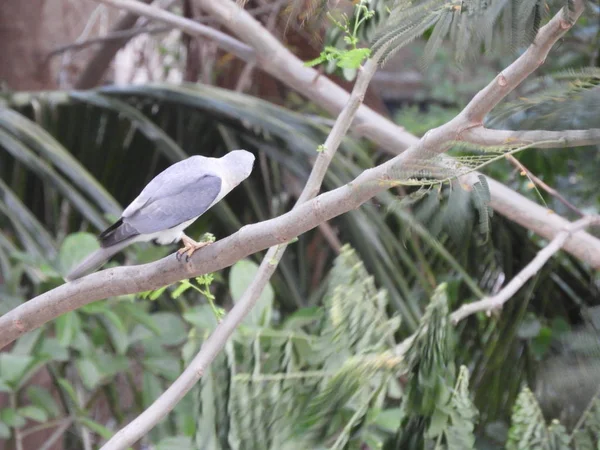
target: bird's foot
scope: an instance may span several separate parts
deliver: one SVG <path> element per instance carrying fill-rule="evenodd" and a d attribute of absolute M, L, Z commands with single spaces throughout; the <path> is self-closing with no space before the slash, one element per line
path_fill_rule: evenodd
<path fill-rule="evenodd" d="M 190 257 L 192 256 L 194 252 L 212 243 L 212 241 L 207 241 L 197 242 L 185 235 L 183 235 L 182 240 L 184 244 L 184 247 L 178 250 L 176 256 L 177 260 L 181 261 L 185 254 L 185 261 L 188 262 Z"/>

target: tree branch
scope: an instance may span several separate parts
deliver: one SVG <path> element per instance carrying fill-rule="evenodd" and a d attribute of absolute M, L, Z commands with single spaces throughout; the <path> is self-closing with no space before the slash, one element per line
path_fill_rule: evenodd
<path fill-rule="evenodd" d="M 460 137 L 465 141 L 484 146 L 518 145 L 528 145 L 540 142 L 535 148 L 556 148 L 592 145 L 600 143 L 600 129 L 551 131 L 543 130 L 522 131 L 502 130 L 489 129 L 484 127 L 476 127 L 464 131 Z"/>
<path fill-rule="evenodd" d="M 584 0 L 574 1 L 572 11 L 564 8 L 549 21 L 546 25 L 539 29 L 534 41 L 528 48 L 514 63 L 497 75 L 493 82 L 477 94 L 465 108 L 464 113 L 469 121 L 475 124 L 481 124 L 485 116 L 489 112 L 525 79 L 534 71 L 545 62 L 546 58 L 552 47 L 573 25 L 584 10 Z"/>
<path fill-rule="evenodd" d="M 545 247 L 539 251 L 535 258 L 514 277 L 502 290 L 492 297 L 486 297 L 481 300 L 467 304 L 462 305 L 458 310 L 451 314 L 451 319 L 455 324 L 467 317 L 479 311 L 486 311 L 489 316 L 493 311 L 498 309 L 512 297 L 529 279 L 533 277 L 554 254 L 558 252 L 573 233 L 595 224 L 600 224 L 600 216 L 587 216 L 571 224 L 566 227 Z"/>
<path fill-rule="evenodd" d="M 48 53 L 47 57 L 50 58 L 62 53 L 69 51 L 78 50 L 93 45 L 118 40 L 116 41 L 121 41 L 130 39 L 141 34 L 158 34 L 170 31 L 173 27 L 163 26 L 153 27 L 149 26 L 145 27 L 132 28 L 120 31 L 114 31 L 110 32 L 104 36 L 92 38 L 80 42 L 76 42 L 58 47 Z M 123 47 L 123 42 L 120 42 L 120 46 Z"/>
<path fill-rule="evenodd" d="M 212 40 L 216 43 L 223 49 L 233 54 L 246 61 L 251 63 L 256 61 L 256 56 L 255 52 L 251 47 L 228 35 L 212 28 L 189 19 L 178 16 L 169 12 L 140 2 L 136 0 L 95 0 L 101 3 L 124 10 L 128 11 L 137 15 L 154 19 L 173 26 L 191 35 Z"/>

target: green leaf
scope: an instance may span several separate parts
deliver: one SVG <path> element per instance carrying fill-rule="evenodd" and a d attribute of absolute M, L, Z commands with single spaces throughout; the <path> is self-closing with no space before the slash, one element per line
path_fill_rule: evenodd
<path fill-rule="evenodd" d="M 117 308 L 122 314 L 123 310 L 125 314 L 136 322 L 142 325 L 152 332 L 156 335 L 159 335 L 161 333 L 161 329 L 153 318 L 152 315 L 146 312 L 144 302 L 129 302 L 125 301 L 119 303 Z"/>
<path fill-rule="evenodd" d="M 8 393 L 12 391 L 11 387 L 7 384 L 4 380 L 0 379 L 0 392 L 6 392 Z"/>
<path fill-rule="evenodd" d="M 209 304 L 203 304 L 194 307 L 190 309 L 183 314 L 183 318 L 195 327 L 200 330 L 211 330 L 215 328 L 217 324 L 217 321 L 213 312 Z"/>
<path fill-rule="evenodd" d="M 400 408 L 395 408 L 391 409 L 387 409 L 382 411 L 377 415 L 373 421 L 374 424 L 383 430 L 387 431 L 391 433 L 395 433 L 399 426 L 401 421 L 402 415 Z"/>
<path fill-rule="evenodd" d="M 175 380 L 179 375 L 181 371 L 181 364 L 179 359 L 167 354 L 160 357 L 151 357 L 143 359 L 143 365 L 154 374 L 165 377 L 170 380 Z"/>
<path fill-rule="evenodd" d="M 38 422 L 46 422 L 48 419 L 48 415 L 46 411 L 40 407 L 34 406 L 29 405 L 29 406 L 22 407 L 18 409 L 18 413 L 22 416 L 34 420 Z"/>
<path fill-rule="evenodd" d="M 94 363 L 101 373 L 103 378 L 112 377 L 121 372 L 126 371 L 129 367 L 129 358 L 124 355 L 117 355 L 113 353 L 108 353 L 97 351 L 93 359 Z"/>
<path fill-rule="evenodd" d="M 81 378 L 83 383 L 86 388 L 91 390 L 98 386 L 102 380 L 102 375 L 99 369 L 91 359 L 87 358 L 80 358 L 76 360 L 76 366 Z"/>
<path fill-rule="evenodd" d="M 73 403 L 76 408 L 79 408 L 79 401 L 74 388 L 72 385 L 67 379 L 63 378 L 58 378 L 58 383 L 60 386 L 65 392 Z"/>
<path fill-rule="evenodd" d="M 33 356 L 23 355 L 14 355 L 10 353 L 0 353 L 0 378 L 10 385 L 16 384 L 24 375 L 29 366 L 34 360 Z"/>
<path fill-rule="evenodd" d="M 42 357 L 46 357 L 51 359 L 55 361 L 61 361 L 63 362 L 69 360 L 69 352 L 65 347 L 61 346 L 57 339 L 48 337 L 43 339 L 41 345 L 37 351 L 35 356 Z"/>
<path fill-rule="evenodd" d="M 143 376 L 142 397 L 144 406 L 147 407 L 153 403 L 163 392 L 162 386 L 158 377 L 147 371 L 144 371 Z"/>
<path fill-rule="evenodd" d="M 129 340 L 127 330 L 124 324 L 116 313 L 109 309 L 107 309 L 101 313 L 103 319 L 102 321 L 106 327 L 111 341 L 118 353 L 122 355 L 125 354 L 129 345 Z"/>
<path fill-rule="evenodd" d="M 100 247 L 96 237 L 92 234 L 83 232 L 79 232 L 68 235 L 63 242 L 60 248 L 58 256 L 58 269 L 64 274 L 66 274 L 93 252 L 99 249 Z"/>
<path fill-rule="evenodd" d="M 78 417 L 77 420 L 83 425 L 103 438 L 108 440 L 113 436 L 113 432 L 109 429 L 103 425 L 95 421 L 85 417 Z"/>
<path fill-rule="evenodd" d="M 0 422 L 4 423 L 10 427 L 17 428 L 23 427 L 26 423 L 26 420 L 18 414 L 16 410 L 12 408 L 5 408 L 0 411 Z"/>
<path fill-rule="evenodd" d="M 322 308 L 316 307 L 312 307 L 308 308 L 302 308 L 289 315 L 283 324 L 284 329 L 292 330 L 296 330 L 300 329 L 304 327 L 315 323 L 322 318 L 323 314 Z"/>
<path fill-rule="evenodd" d="M 44 330 L 40 327 L 27 333 L 18 339 L 15 344 L 11 351 L 12 354 L 17 355 L 30 355 L 37 342 L 41 335 Z"/>
<path fill-rule="evenodd" d="M 27 396 L 32 403 L 47 412 L 50 417 L 54 418 L 60 416 L 60 410 L 57 403 L 52 396 L 49 391 L 39 386 L 29 386 L 27 389 Z"/>
<path fill-rule="evenodd" d="M 11 435 L 11 431 L 9 427 L 4 423 L 0 421 L 0 439 L 9 439 Z"/>
<path fill-rule="evenodd" d="M 178 287 L 171 293 L 171 297 L 172 299 L 176 299 L 180 296 L 186 291 L 193 286 L 192 285 L 188 280 L 181 280 Z"/>
<path fill-rule="evenodd" d="M 304 62 L 304 65 L 308 67 L 312 67 L 320 64 L 326 61 L 326 57 L 322 54 L 320 56 L 312 60 L 311 60 Z"/>
<path fill-rule="evenodd" d="M 80 330 L 80 322 L 77 311 L 70 311 L 60 316 L 55 320 L 56 334 L 59 343 L 64 347 L 68 347 L 72 343 L 74 338 Z"/>
<path fill-rule="evenodd" d="M 369 57 L 371 52 L 370 48 L 356 48 L 358 49 L 353 49 L 343 52 L 340 56 L 337 63 L 338 67 L 342 68 L 353 69 L 358 69 L 361 65 L 363 60 Z"/>
<path fill-rule="evenodd" d="M 240 299 L 248 286 L 252 283 L 258 270 L 258 265 L 251 260 L 245 259 L 237 262 L 232 268 L 229 274 L 229 284 L 233 300 L 237 303 Z M 245 325 L 254 326 L 266 326 L 270 323 L 274 296 L 274 290 L 269 282 L 264 289 L 255 305 L 243 322 Z"/>
<path fill-rule="evenodd" d="M 157 347 L 161 345 L 172 346 L 183 344 L 187 337 L 186 326 L 179 316 L 172 313 L 164 312 L 152 314 L 153 319 L 161 333 L 157 336 L 144 328 L 140 330 L 137 326 L 130 340 L 142 340 L 147 347 Z"/>

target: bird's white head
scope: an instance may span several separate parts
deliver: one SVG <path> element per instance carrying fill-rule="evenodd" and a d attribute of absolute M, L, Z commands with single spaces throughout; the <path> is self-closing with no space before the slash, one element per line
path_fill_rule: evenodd
<path fill-rule="evenodd" d="M 230 152 L 221 158 L 225 167 L 226 167 L 231 176 L 235 186 L 240 183 L 248 177 L 252 171 L 255 158 L 253 154 L 245 150 L 235 150 Z"/>

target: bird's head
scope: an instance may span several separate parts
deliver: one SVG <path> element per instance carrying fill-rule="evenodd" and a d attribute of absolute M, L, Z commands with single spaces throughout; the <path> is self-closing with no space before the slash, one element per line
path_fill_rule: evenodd
<path fill-rule="evenodd" d="M 235 185 L 239 184 L 251 174 L 255 158 L 253 154 L 245 150 L 235 150 L 230 152 L 221 158 L 225 166 L 230 172 Z"/>

